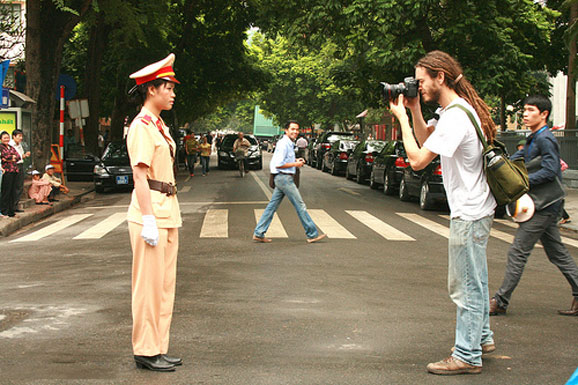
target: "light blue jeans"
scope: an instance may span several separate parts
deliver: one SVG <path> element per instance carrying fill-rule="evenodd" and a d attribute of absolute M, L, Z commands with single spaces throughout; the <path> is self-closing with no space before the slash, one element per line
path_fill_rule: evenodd
<path fill-rule="evenodd" d="M 275 177 L 275 188 L 270 201 L 258 222 L 253 234 L 259 238 L 263 238 L 270 225 L 275 213 L 284 197 L 287 196 L 292 204 L 295 208 L 298 216 L 305 230 L 307 238 L 314 238 L 318 236 L 318 232 L 315 224 L 307 212 L 306 206 L 293 180 L 293 175 L 279 173 Z"/>
<path fill-rule="evenodd" d="M 493 220 L 492 215 L 475 221 L 468 221 L 456 218 L 450 220 L 449 254 L 448 283 L 449 295 L 457 307 L 455 346 L 453 356 L 462 361 L 475 366 L 482 366 L 482 354 L 481 345 L 494 343 L 492 330 L 490 330 L 488 276 L 486 252 L 487 244 Z"/>

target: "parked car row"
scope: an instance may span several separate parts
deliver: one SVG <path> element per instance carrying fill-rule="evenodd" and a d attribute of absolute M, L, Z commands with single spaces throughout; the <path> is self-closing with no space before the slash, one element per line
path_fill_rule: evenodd
<path fill-rule="evenodd" d="M 397 194 L 402 201 L 408 201 L 417 198 L 422 209 L 429 210 L 441 204 L 447 204 L 445 192 L 442 181 L 442 171 L 439 157 L 436 157 L 424 170 L 416 171 L 411 168 L 401 140 L 384 141 L 378 140 L 370 140 L 362 141 L 354 140 L 354 135 L 349 133 L 327 132 L 317 140 L 312 140 L 309 146 L 309 153 L 308 164 L 325 172 L 329 172 L 333 175 L 343 175 L 348 179 L 353 179 L 360 184 L 368 183 L 372 189 L 382 189 L 386 195 L 393 195 Z"/>

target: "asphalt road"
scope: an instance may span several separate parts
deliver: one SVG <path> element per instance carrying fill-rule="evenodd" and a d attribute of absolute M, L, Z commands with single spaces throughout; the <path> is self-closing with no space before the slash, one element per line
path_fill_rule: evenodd
<path fill-rule="evenodd" d="M 172 326 L 170 354 L 182 356 L 186 364 L 173 373 L 156 373 L 135 369 L 131 348 L 130 280 L 131 256 L 126 223 L 122 219 L 130 198 L 128 193 L 99 194 L 71 209 L 0 240 L 2 266 L 0 273 L 0 384 L 251 384 L 564 384 L 578 366 L 578 317 L 558 317 L 556 310 L 571 305 L 570 286 L 539 248 L 532 255 L 507 316 L 491 318 L 497 346 L 496 353 L 484 359 L 483 374 L 476 376 L 439 377 L 425 373 L 425 364 L 447 357 L 454 341 L 455 309 L 447 294 L 447 211 L 421 211 L 415 202 L 406 203 L 350 181 L 307 167 L 303 168 L 301 191 L 309 209 L 321 218 L 335 221 L 322 224 L 333 236 L 320 244 L 307 244 L 303 230 L 290 203 L 285 200 L 277 214 L 286 237 L 275 238 L 272 244 L 257 244 L 249 240 L 256 222 L 254 210 L 266 207 L 267 170 L 250 173 L 242 180 L 235 171 L 212 170 L 208 177 L 180 175 L 179 189 L 184 225 L 181 230 L 176 303 Z M 497 289 L 503 277 L 508 241 L 516 230 L 502 222 L 493 224 L 496 232 L 489 242 L 488 253 L 491 294 Z M 387 224 L 412 240 L 387 240 L 354 216 L 371 214 L 376 224 Z M 215 226 L 209 228 L 209 216 L 214 215 Z M 576 257 L 578 249 L 571 245 L 568 250 Z"/>

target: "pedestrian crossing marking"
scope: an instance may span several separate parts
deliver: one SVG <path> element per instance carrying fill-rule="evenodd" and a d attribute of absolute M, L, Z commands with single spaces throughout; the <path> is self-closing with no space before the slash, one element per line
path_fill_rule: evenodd
<path fill-rule="evenodd" d="M 289 238 L 281 222 L 277 213 L 275 213 L 272 221 L 266 233 L 269 238 Z M 254 211 L 256 222 L 258 222 L 264 211 L 264 209 L 254 209 Z"/>
<path fill-rule="evenodd" d="M 431 231 L 448 239 L 449 239 L 449 228 L 431 220 L 425 218 L 417 214 L 405 213 L 395 213 L 398 215 Z"/>
<path fill-rule="evenodd" d="M 343 227 L 324 210 L 320 209 L 312 209 L 307 211 L 319 229 L 324 233 L 330 238 L 349 239 L 356 239 L 356 237 Z"/>
<path fill-rule="evenodd" d="M 72 215 L 68 217 L 50 225 L 44 228 L 34 232 L 26 236 L 10 241 L 10 243 L 15 242 L 23 242 L 36 241 L 43 238 L 51 235 L 68 227 L 89 217 L 94 214 L 78 214 L 76 215 Z"/>
<path fill-rule="evenodd" d="M 99 239 L 101 238 L 113 230 L 121 224 L 126 221 L 127 214 L 124 212 L 113 214 L 104 220 L 94 226 L 91 227 L 77 236 L 72 239 Z"/>
<path fill-rule="evenodd" d="M 208 209 L 205 215 L 200 235 L 200 238 L 228 238 L 228 209 Z"/>
<path fill-rule="evenodd" d="M 183 188 L 179 189 L 180 194 L 181 193 L 185 193 L 190 191 L 192 186 L 188 185 L 190 186 L 184 186 Z"/>
<path fill-rule="evenodd" d="M 415 241 L 415 239 L 384 222 L 369 213 L 365 211 L 355 210 L 345 210 L 347 213 L 380 235 L 384 238 L 388 240 L 397 241 Z"/>

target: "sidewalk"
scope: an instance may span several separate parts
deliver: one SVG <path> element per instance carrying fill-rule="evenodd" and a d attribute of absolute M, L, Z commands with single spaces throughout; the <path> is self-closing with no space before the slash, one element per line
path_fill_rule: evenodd
<path fill-rule="evenodd" d="M 67 186 L 71 189 L 68 195 L 60 194 L 57 196 L 58 202 L 53 202 L 53 206 L 40 205 L 36 205 L 33 200 L 29 199 L 24 201 L 20 201 L 20 205 L 24 212 L 18 214 L 12 218 L 0 218 L 0 236 L 7 236 L 27 225 L 38 221 L 54 214 L 65 210 L 80 202 L 82 197 L 90 192 L 94 191 L 94 182 L 68 182 Z M 27 185 L 24 190 L 27 191 Z"/>

